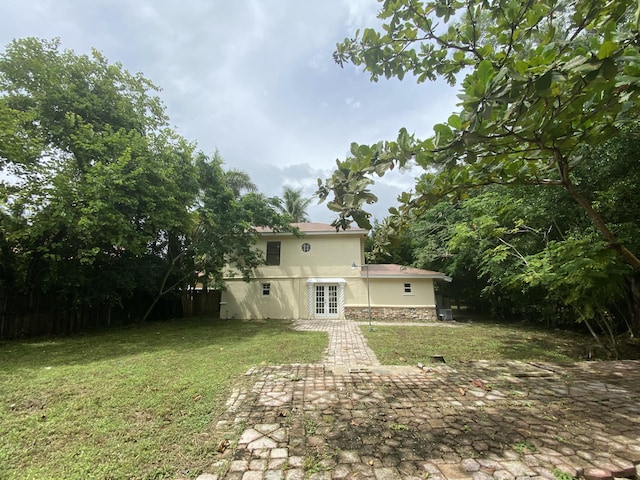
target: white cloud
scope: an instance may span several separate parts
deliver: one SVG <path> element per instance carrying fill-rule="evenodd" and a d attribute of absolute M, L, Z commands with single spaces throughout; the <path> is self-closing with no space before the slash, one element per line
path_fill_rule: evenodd
<path fill-rule="evenodd" d="M 294 2 L 290 0 L 236 0 L 232 2 L 203 0 L 98 0 L 94 2 L 79 0 L 24 0 L 0 3 L 0 41 L 4 46 L 14 37 L 37 36 L 43 38 L 61 37 L 63 47 L 86 53 L 92 46 L 102 51 L 112 62 L 119 61 L 131 72 L 141 71 L 162 89 L 161 95 L 172 123 L 179 133 L 198 144 L 205 153 L 211 154 L 218 148 L 228 167 L 237 167 L 246 170 L 266 195 L 279 195 L 285 183 L 302 188 L 308 197 L 316 190 L 316 178 L 329 176 L 337 158 L 345 159 L 351 142 L 371 144 L 384 139 L 394 139 L 402 126 L 420 136 L 429 135 L 434 123 L 444 121 L 452 111 L 455 100 L 454 92 L 441 84 L 416 85 L 411 79 L 370 82 L 367 75 L 354 67 L 339 68 L 331 59 L 336 43 L 353 34 L 356 29 L 380 24 L 375 16 L 381 5 L 375 0 L 328 0 L 324 2 Z M 381 201 L 375 208 L 376 216 L 382 217 L 400 191 L 411 187 L 414 174 L 396 177 L 392 174 L 375 186 Z M 324 206 L 311 208 L 315 220 L 330 221 L 335 215 Z"/>
<path fill-rule="evenodd" d="M 375 25 L 379 22 L 376 17 L 377 12 L 380 10 L 380 5 L 378 2 L 374 2 L 367 0 L 345 0 L 348 10 L 348 15 L 345 21 L 345 24 L 348 30 L 353 31 L 364 26 L 371 26 Z"/>
<path fill-rule="evenodd" d="M 349 97 L 345 99 L 345 101 L 346 105 L 350 107 L 352 109 L 357 109 L 361 107 L 363 105 L 358 101 L 357 101 L 350 97 Z"/>

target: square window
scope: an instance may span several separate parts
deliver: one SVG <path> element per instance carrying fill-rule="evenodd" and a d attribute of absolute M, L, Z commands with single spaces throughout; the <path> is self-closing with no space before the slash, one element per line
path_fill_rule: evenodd
<path fill-rule="evenodd" d="M 270 283 L 263 283 L 262 286 L 262 295 L 265 296 L 269 296 L 270 294 Z"/>
<path fill-rule="evenodd" d="M 412 292 L 412 287 L 411 283 L 404 283 L 404 293 L 407 294 L 411 294 Z"/>

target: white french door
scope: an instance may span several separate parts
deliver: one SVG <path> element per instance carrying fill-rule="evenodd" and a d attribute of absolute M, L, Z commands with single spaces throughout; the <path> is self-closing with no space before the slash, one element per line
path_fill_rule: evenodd
<path fill-rule="evenodd" d="M 338 285 L 332 284 L 320 284 L 322 285 L 315 284 L 315 317 L 338 318 L 339 316 Z"/>

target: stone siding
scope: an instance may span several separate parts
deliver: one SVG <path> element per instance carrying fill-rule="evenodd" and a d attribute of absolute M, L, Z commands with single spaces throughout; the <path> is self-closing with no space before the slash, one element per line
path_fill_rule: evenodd
<path fill-rule="evenodd" d="M 388 321 L 422 321 L 429 322 L 437 320 L 436 311 L 435 307 L 371 307 L 371 316 L 373 320 Z M 369 316 L 369 311 L 368 307 L 353 307 L 345 306 L 345 318 L 355 320 L 368 320 Z"/>

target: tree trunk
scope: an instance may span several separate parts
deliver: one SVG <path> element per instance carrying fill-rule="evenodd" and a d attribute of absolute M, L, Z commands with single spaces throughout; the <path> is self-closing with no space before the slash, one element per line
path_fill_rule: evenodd
<path fill-rule="evenodd" d="M 180 254 L 173 258 L 164 276 L 159 289 L 158 293 L 145 313 L 140 322 L 143 323 L 147 320 L 153 309 L 162 296 L 170 292 L 182 282 L 188 276 L 185 276 L 175 283 L 169 287 L 165 288 L 170 275 L 174 267 L 178 260 L 182 258 L 185 254 L 185 252 L 181 252 Z"/>
<path fill-rule="evenodd" d="M 30 334 L 32 319 L 35 314 L 34 313 L 38 308 L 39 299 L 34 299 L 35 294 L 33 290 L 29 290 L 29 299 L 26 310 L 22 316 L 19 337 L 28 337 Z"/>

